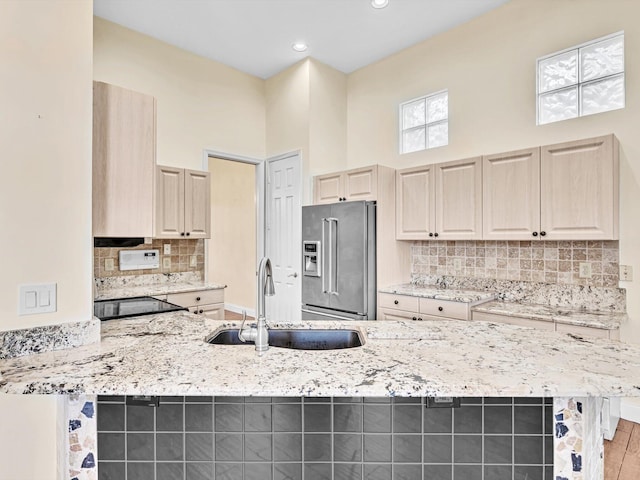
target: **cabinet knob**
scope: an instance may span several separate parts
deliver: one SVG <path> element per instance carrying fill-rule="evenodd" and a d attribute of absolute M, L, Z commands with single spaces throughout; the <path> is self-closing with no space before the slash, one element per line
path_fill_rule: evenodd
<path fill-rule="evenodd" d="M 186 236 L 190 236 L 190 232 L 186 232 Z"/>
<path fill-rule="evenodd" d="M 398 300 L 394 300 L 394 304 L 397 305 L 399 304 L 399 301 Z"/>
<path fill-rule="evenodd" d="M 198 309 L 197 308 L 193 310 L 195 311 L 192 313 L 197 314 L 198 313 Z"/>
<path fill-rule="evenodd" d="M 201 315 L 203 313 L 203 309 L 200 309 L 199 312 Z"/>
<path fill-rule="evenodd" d="M 437 233 L 438 232 L 434 233 L 434 237 L 438 237 L 440 235 Z"/>
<path fill-rule="evenodd" d="M 197 298 L 196 296 L 196 301 L 200 301 L 201 299 L 201 298 L 199 295 Z"/>
<path fill-rule="evenodd" d="M 441 306 L 439 306 L 438 309 L 438 311 L 442 312 L 443 311 L 443 307 Z"/>
<path fill-rule="evenodd" d="M 534 231 L 533 233 L 532 231 L 532 235 L 535 237 L 539 236 L 538 235 L 538 232 Z"/>
<path fill-rule="evenodd" d="M 540 236 L 546 236 L 546 232 L 545 231 L 541 231 L 540 234 Z"/>
<path fill-rule="evenodd" d="M 433 237 L 434 235 L 434 234 L 430 232 L 429 235 L 429 237 Z"/>
<path fill-rule="evenodd" d="M 420 321 L 424 320 L 420 317 L 416 320 Z"/>
<path fill-rule="evenodd" d="M 185 232 L 181 232 L 180 236 L 181 234 L 181 236 L 185 236 Z"/>
<path fill-rule="evenodd" d="M 418 318 L 414 316 L 412 319 L 412 320 L 416 321 L 417 319 Z"/>

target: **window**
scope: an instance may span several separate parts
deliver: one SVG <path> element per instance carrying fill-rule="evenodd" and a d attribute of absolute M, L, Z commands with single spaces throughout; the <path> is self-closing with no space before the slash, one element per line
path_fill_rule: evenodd
<path fill-rule="evenodd" d="M 446 90 L 400 104 L 400 153 L 402 154 L 448 145 L 448 92 Z"/>
<path fill-rule="evenodd" d="M 624 65 L 624 33 L 621 32 L 537 59 L 537 125 L 623 108 L 625 104 Z"/>

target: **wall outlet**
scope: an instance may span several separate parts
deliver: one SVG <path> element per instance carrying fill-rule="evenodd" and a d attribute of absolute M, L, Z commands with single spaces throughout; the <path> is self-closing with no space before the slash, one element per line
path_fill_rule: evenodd
<path fill-rule="evenodd" d="M 455 271 L 456 270 L 461 270 L 462 268 L 462 259 L 460 258 L 454 258 L 453 263 Z"/>
<path fill-rule="evenodd" d="M 171 253 L 171 244 L 164 244 L 163 246 L 164 248 L 163 253 L 164 251 L 164 255 L 170 255 Z"/>
<path fill-rule="evenodd" d="M 579 265 L 579 278 L 591 278 L 592 276 L 592 272 L 591 263 L 587 262 L 581 262 Z"/>
<path fill-rule="evenodd" d="M 196 267 L 197 265 L 197 256 L 195 255 L 191 255 L 190 258 L 190 267 Z"/>
<path fill-rule="evenodd" d="M 163 260 L 163 268 L 166 269 L 170 269 L 171 267 L 171 259 L 168 257 L 164 257 Z"/>
<path fill-rule="evenodd" d="M 104 261 L 104 267 L 105 271 L 112 271 L 115 269 L 114 260 L 113 258 L 106 258 Z"/>
<path fill-rule="evenodd" d="M 629 281 L 629 282 L 633 280 L 633 274 L 632 267 L 628 265 L 620 265 L 619 268 L 619 280 L 622 281 Z"/>

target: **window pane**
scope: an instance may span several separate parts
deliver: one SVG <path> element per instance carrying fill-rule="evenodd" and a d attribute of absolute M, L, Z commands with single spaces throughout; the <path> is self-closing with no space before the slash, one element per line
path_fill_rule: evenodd
<path fill-rule="evenodd" d="M 427 113 L 428 123 L 434 122 L 448 118 L 448 92 L 444 92 L 444 93 L 427 98 Z"/>
<path fill-rule="evenodd" d="M 426 149 L 425 138 L 425 128 L 418 128 L 410 131 L 403 132 L 403 153 L 407 153 Z"/>
<path fill-rule="evenodd" d="M 595 113 L 623 108 L 625 104 L 624 75 L 618 76 L 582 85 L 582 115 L 587 115 Z"/>
<path fill-rule="evenodd" d="M 539 105 L 539 124 L 544 124 L 576 117 L 578 116 L 577 87 L 571 88 L 545 94 L 540 96 Z"/>
<path fill-rule="evenodd" d="M 433 148 L 446 145 L 448 144 L 448 122 L 438 123 L 439 124 L 430 125 L 428 128 L 428 148 Z"/>
<path fill-rule="evenodd" d="M 581 48 L 581 72 L 582 82 L 597 78 L 622 72 L 624 71 L 624 36 L 618 36 Z"/>
<path fill-rule="evenodd" d="M 577 50 L 568 52 L 539 61 L 539 91 L 540 93 L 576 84 L 578 80 L 577 65 Z"/>
<path fill-rule="evenodd" d="M 425 103 L 424 99 L 420 99 L 420 100 L 410 103 L 403 105 L 403 130 L 425 124 L 426 123 L 425 108 Z"/>

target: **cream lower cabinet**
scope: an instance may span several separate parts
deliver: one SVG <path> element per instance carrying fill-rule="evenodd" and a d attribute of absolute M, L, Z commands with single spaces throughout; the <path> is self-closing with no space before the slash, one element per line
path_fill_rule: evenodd
<path fill-rule="evenodd" d="M 378 320 L 417 320 L 415 321 L 452 319 L 467 320 L 471 319 L 470 304 L 466 303 L 417 297 L 406 295 L 401 295 L 385 293 L 378 293 Z"/>
<path fill-rule="evenodd" d="M 93 236 L 98 237 L 152 237 L 154 232 L 154 172 L 156 160 L 156 102 L 153 97 L 102 82 L 94 82 L 93 87 L 93 223 Z"/>
<path fill-rule="evenodd" d="M 489 240 L 613 240 L 618 238 L 619 194 L 619 177 L 618 140 L 612 135 L 483 157 L 483 238 Z"/>
<path fill-rule="evenodd" d="M 211 215 L 210 192 L 210 176 L 208 172 L 191 170 L 165 166 L 157 166 L 156 173 L 156 231 L 155 238 L 210 238 L 211 234 L 210 219 Z"/>
<path fill-rule="evenodd" d="M 340 201 L 377 200 L 378 170 L 378 165 L 371 166 L 322 175 L 314 177 L 314 204 L 334 203 Z"/>
<path fill-rule="evenodd" d="M 481 312 L 472 312 L 472 319 L 497 323 L 503 323 L 546 330 L 572 334 L 582 336 L 588 336 L 615 340 L 619 340 L 619 329 L 611 330 L 569 324 L 557 323 L 553 321 L 541 320 L 510 316 Z"/>
<path fill-rule="evenodd" d="M 480 156 L 468 159 L 405 169 L 396 171 L 396 239 L 401 240 L 427 240 L 431 239 L 448 240 L 474 240 L 482 238 L 482 160 Z"/>
<path fill-rule="evenodd" d="M 161 297 L 156 297 L 188 309 L 192 313 L 205 316 L 210 319 L 219 320 L 224 320 L 224 289 L 212 289 L 193 292 L 169 294 Z"/>

